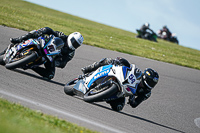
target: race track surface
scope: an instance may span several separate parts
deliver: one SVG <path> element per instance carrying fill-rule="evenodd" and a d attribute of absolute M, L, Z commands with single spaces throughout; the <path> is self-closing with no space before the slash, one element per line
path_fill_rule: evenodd
<path fill-rule="evenodd" d="M 76 52 L 72 61 L 70 61 L 64 69 L 56 68 L 56 74 L 54 79 L 50 81 L 45 80 L 31 70 L 27 70 L 25 71 L 21 69 L 12 70 L 7 70 L 4 66 L 0 66 L 0 97 L 7 99 L 14 102 L 20 103 L 25 106 L 35 110 L 40 110 L 48 114 L 54 115 L 66 120 L 88 128 L 94 130 L 106 133 L 114 132 L 141 133 L 177 133 L 181 132 L 190 133 L 200 133 L 200 71 L 193 69 L 148 59 L 99 48 L 86 45 L 82 45 Z M 109 105 L 103 102 L 90 104 L 85 102 L 78 98 L 66 95 L 63 90 L 65 83 L 81 74 L 81 68 L 101 59 L 102 58 L 107 57 L 116 58 L 117 56 L 126 58 L 132 63 L 134 63 L 143 70 L 147 67 L 151 67 L 158 71 L 160 78 L 158 85 L 153 89 L 151 97 L 136 108 L 132 108 L 128 105 L 126 105 L 122 112 L 116 112 L 112 110 Z M 26 33 L 27 32 L 16 29 L 0 26 L 0 50 L 3 51 L 9 43 L 9 37 L 17 37 Z"/>

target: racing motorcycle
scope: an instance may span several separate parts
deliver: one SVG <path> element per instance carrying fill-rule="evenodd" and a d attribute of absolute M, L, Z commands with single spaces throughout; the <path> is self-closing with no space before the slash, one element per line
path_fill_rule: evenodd
<path fill-rule="evenodd" d="M 113 65 L 109 65 L 103 66 L 99 68 L 95 71 L 91 73 L 85 75 L 81 75 L 67 83 L 66 84 L 64 88 L 64 92 L 68 95 L 74 96 L 75 95 L 81 97 L 84 101 L 92 103 L 93 102 L 106 102 L 110 104 L 112 109 L 116 111 L 118 111 L 113 101 L 123 97 L 127 97 L 136 94 L 136 90 L 137 86 L 140 82 L 140 79 L 142 75 L 142 73 L 139 69 L 135 69 L 135 65 L 133 64 L 132 63 L 130 68 L 125 66 Z"/>
<path fill-rule="evenodd" d="M 175 33 L 171 33 L 173 34 L 169 37 L 168 37 L 166 32 L 164 30 L 163 32 L 160 30 L 158 30 L 157 33 L 158 38 L 166 40 L 174 43 L 179 44 L 178 38 L 177 37 Z"/>
<path fill-rule="evenodd" d="M 135 37 L 146 39 L 152 41 L 157 42 L 157 36 L 155 32 L 151 30 L 147 29 L 146 34 L 145 32 L 144 36 L 140 30 L 136 30 L 138 35 Z"/>
<path fill-rule="evenodd" d="M 0 60 L 1 64 L 5 63 L 4 64 L 7 69 L 23 68 L 24 69 L 33 68 L 43 64 L 48 60 L 52 62 L 55 57 L 60 53 L 60 49 L 64 46 L 64 43 L 62 39 L 54 36 L 55 35 L 52 35 L 48 36 L 40 36 L 39 38 L 35 39 L 29 39 L 24 42 L 17 44 L 16 43 L 13 47 L 13 44 L 9 45 L 5 53 L 5 54 L 0 56 Z"/>

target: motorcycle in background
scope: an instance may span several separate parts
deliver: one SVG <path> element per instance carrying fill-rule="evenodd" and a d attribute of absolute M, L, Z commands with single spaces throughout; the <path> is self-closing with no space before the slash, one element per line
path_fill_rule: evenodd
<path fill-rule="evenodd" d="M 151 30 L 147 29 L 148 30 L 144 33 L 143 34 L 140 30 L 136 30 L 138 35 L 135 37 L 140 38 L 146 39 L 152 41 L 157 42 L 157 36 L 155 32 Z"/>
<path fill-rule="evenodd" d="M 173 34 L 169 37 L 168 37 L 166 32 L 164 30 L 163 32 L 160 30 L 158 30 L 157 33 L 158 38 L 166 40 L 174 43 L 179 44 L 179 42 L 175 33 L 171 33 Z"/>

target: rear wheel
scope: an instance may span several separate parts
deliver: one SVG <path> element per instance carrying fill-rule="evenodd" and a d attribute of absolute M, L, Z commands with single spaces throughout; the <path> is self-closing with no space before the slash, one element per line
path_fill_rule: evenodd
<path fill-rule="evenodd" d="M 70 96 L 76 95 L 74 93 L 74 89 L 73 88 L 76 83 L 76 81 L 79 79 L 75 79 L 71 81 L 66 84 L 64 88 L 64 92 L 68 95 L 72 95 Z"/>
<path fill-rule="evenodd" d="M 6 63 L 5 67 L 8 69 L 13 69 L 21 67 L 32 62 L 37 59 L 37 54 L 34 52 L 29 52 L 29 53 L 24 55 L 20 57 L 14 58 L 11 62 L 7 63 Z"/>
<path fill-rule="evenodd" d="M 105 98 L 108 98 L 114 94 L 118 91 L 118 86 L 114 83 L 109 87 L 107 86 L 103 88 L 100 90 L 91 89 L 91 90 L 84 95 L 84 101 L 89 102 L 97 102 Z"/>

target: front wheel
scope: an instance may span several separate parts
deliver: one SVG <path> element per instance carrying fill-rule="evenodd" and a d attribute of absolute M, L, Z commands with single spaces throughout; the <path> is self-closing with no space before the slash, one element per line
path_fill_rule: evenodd
<path fill-rule="evenodd" d="M 13 62 L 6 63 L 5 67 L 8 69 L 13 69 L 21 67 L 36 60 L 37 58 L 37 53 L 33 52 L 34 53 L 31 53 L 19 58 L 15 58 L 11 61 Z"/>
<path fill-rule="evenodd" d="M 73 88 L 76 83 L 76 81 L 79 79 L 75 78 L 77 79 L 74 79 L 66 84 L 64 88 L 64 90 L 65 94 L 73 96 L 74 94 L 75 96 L 74 92 L 74 89 Z"/>
<path fill-rule="evenodd" d="M 5 63 L 3 59 L 4 55 L 0 55 L 0 65 L 5 65 Z"/>
<path fill-rule="evenodd" d="M 117 85 L 114 83 L 109 87 L 105 87 L 100 90 L 91 89 L 91 90 L 87 92 L 84 96 L 84 101 L 92 103 L 90 102 L 97 102 L 102 100 L 103 99 L 108 98 L 114 94 L 119 90 Z"/>

